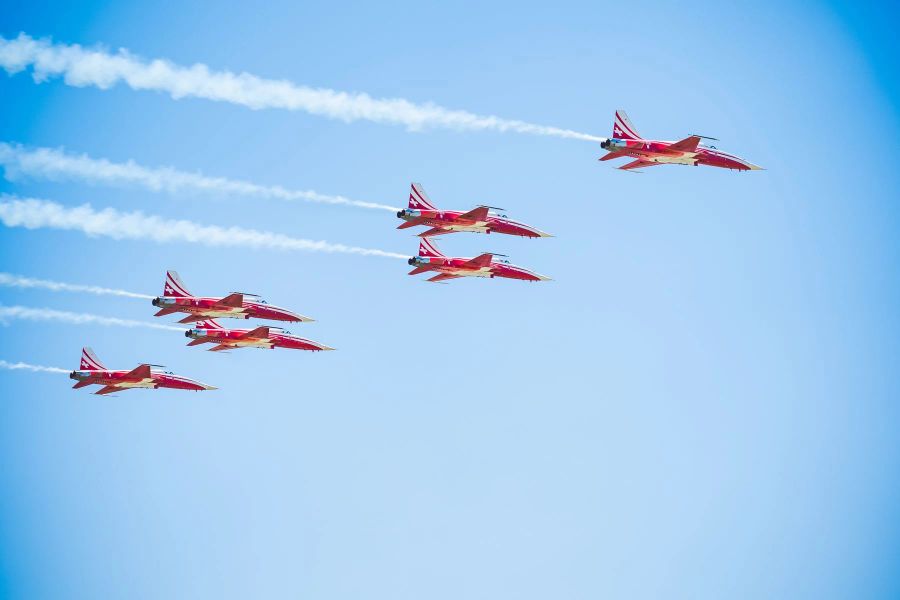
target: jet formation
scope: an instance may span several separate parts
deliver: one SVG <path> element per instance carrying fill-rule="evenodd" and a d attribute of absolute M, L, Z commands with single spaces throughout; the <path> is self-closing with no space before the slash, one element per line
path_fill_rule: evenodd
<path fill-rule="evenodd" d="M 469 211 L 440 210 L 431 201 L 420 184 L 412 182 L 408 202 L 408 208 L 397 212 L 397 217 L 406 221 L 396 228 L 403 229 L 424 225 L 431 228 L 417 235 L 421 238 L 418 255 L 410 258 L 408 264 L 415 267 L 408 275 L 415 275 L 427 272 L 437 272 L 425 281 L 438 283 L 463 277 L 504 278 L 532 281 L 545 281 L 549 278 L 511 264 L 503 254 L 485 252 L 473 258 L 447 257 L 429 239 L 434 236 L 458 232 L 494 233 L 533 238 L 543 238 L 552 236 L 531 226 L 511 220 L 505 215 L 491 212 L 492 207 L 481 205 Z"/>
<path fill-rule="evenodd" d="M 423 226 L 429 228 L 421 232 L 418 255 L 411 257 L 407 263 L 415 268 L 408 275 L 434 273 L 427 281 L 440 282 L 465 277 L 502 278 L 544 282 L 550 278 L 510 263 L 503 254 L 485 252 L 471 258 L 445 256 L 429 238 L 459 232 L 508 235 L 531 238 L 553 237 L 534 227 L 511 219 L 495 207 L 479 205 L 467 211 L 439 209 L 428 197 L 421 184 L 412 182 L 407 207 L 395 213 L 403 222 L 397 230 Z M 159 309 L 154 316 L 185 315 L 177 322 L 195 325 L 184 332 L 190 346 L 213 344 L 209 351 L 219 352 L 248 347 L 268 349 L 281 348 L 316 352 L 334 350 L 326 345 L 297 336 L 279 327 L 264 324 L 253 328 L 226 328 L 215 319 L 222 318 L 247 319 L 253 318 L 285 322 L 309 322 L 313 319 L 270 304 L 256 294 L 233 292 L 223 297 L 195 296 L 187 288 L 176 271 L 170 270 L 166 274 L 162 295 L 153 299 L 152 304 Z M 694 134 L 677 141 L 652 140 L 641 137 L 624 111 L 618 109 L 615 113 L 612 138 L 603 138 L 600 147 L 608 152 L 600 161 L 622 158 L 634 159 L 618 168 L 623 171 L 665 164 L 703 165 L 742 171 L 761 170 L 759 166 L 700 141 L 715 139 Z M 158 389 L 165 388 L 199 391 L 217 388 L 175 374 L 158 365 L 143 363 L 130 370 L 112 370 L 105 367 L 90 348 L 84 347 L 79 369 L 69 373 L 76 389 L 92 385 L 103 386 L 94 393 L 101 395 L 136 388 Z"/>
<path fill-rule="evenodd" d="M 162 366 L 143 363 L 130 370 L 111 370 L 104 366 L 99 360 L 91 348 L 85 347 L 82 351 L 82 355 L 79 369 L 71 372 L 69 378 L 77 381 L 72 388 L 77 389 L 91 385 L 100 385 L 104 387 L 93 393 L 100 395 L 105 395 L 115 392 L 138 388 L 154 389 L 167 388 L 195 391 L 213 390 L 217 388 L 175 374 L 170 371 L 164 371 Z"/>
<path fill-rule="evenodd" d="M 665 164 L 704 165 L 741 171 L 762 170 L 762 168 L 739 157 L 720 151 L 714 146 L 702 145 L 701 139 L 717 140 L 698 135 L 691 135 L 679 141 L 664 141 L 645 139 L 640 136 L 624 111 L 616 110 L 612 137 L 601 140 L 600 146 L 609 153 L 598 160 L 603 161 L 626 157 L 636 159 L 619 167 L 623 171 Z"/>
<path fill-rule="evenodd" d="M 295 335 L 278 327 L 263 325 L 254 328 L 240 329 L 225 328 L 211 317 L 222 317 L 246 319 L 251 317 L 278 321 L 311 322 L 310 318 L 269 304 L 257 295 L 235 292 L 224 297 L 197 297 L 188 291 L 177 272 L 171 270 L 166 273 L 163 295 L 153 299 L 152 304 L 160 309 L 155 316 L 188 313 L 179 323 L 195 323 L 194 327 L 185 331 L 185 336 L 192 339 L 187 346 L 195 346 L 209 343 L 216 344 L 209 350 L 217 352 L 239 348 L 250 347 L 269 349 L 282 348 L 313 351 L 327 351 L 335 349 Z M 84 347 L 79 370 L 70 372 L 70 378 L 77 381 L 73 387 L 77 389 L 95 384 L 104 386 L 94 394 L 104 395 L 117 391 L 138 388 L 168 388 L 199 391 L 217 388 L 166 371 L 159 365 L 143 363 L 129 371 L 107 369 L 90 348 Z"/>

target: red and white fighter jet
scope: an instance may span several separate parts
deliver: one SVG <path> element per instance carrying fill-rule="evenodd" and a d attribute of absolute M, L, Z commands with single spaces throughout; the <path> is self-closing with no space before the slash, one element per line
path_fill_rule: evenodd
<path fill-rule="evenodd" d="M 197 322 L 194 328 L 186 331 L 185 336 L 193 340 L 186 345 L 193 346 L 208 343 L 218 344 L 209 350 L 214 352 L 246 347 L 272 349 L 277 347 L 282 348 L 313 351 L 329 351 L 335 349 L 319 343 L 296 336 L 280 328 L 265 326 L 261 326 L 254 329 L 226 329 L 213 319 Z"/>
<path fill-rule="evenodd" d="M 414 275 L 426 272 L 438 272 L 438 274 L 428 279 L 429 282 L 439 282 L 462 277 L 482 277 L 489 278 L 500 277 L 532 281 L 545 281 L 549 278 L 511 264 L 507 261 L 502 259 L 502 255 L 491 253 L 484 253 L 474 258 L 461 258 L 447 257 L 439 251 L 429 239 L 421 239 L 418 256 L 409 259 L 408 264 L 416 267 L 407 274 Z"/>
<path fill-rule="evenodd" d="M 705 165 L 742 171 L 755 170 L 762 170 L 762 168 L 736 156 L 725 153 L 712 146 L 707 146 L 700 143 L 704 136 L 692 135 L 678 141 L 646 140 L 639 135 L 624 111 L 616 110 L 613 128 L 613 137 L 604 139 L 599 145 L 609 153 L 598 160 L 603 161 L 625 157 L 637 159 L 617 168 L 624 170 L 628 170 L 664 164 Z"/>
<path fill-rule="evenodd" d="M 309 318 L 269 304 L 257 295 L 238 292 L 234 292 L 223 298 L 194 296 L 186 289 L 177 272 L 169 270 L 166 276 L 163 295 L 152 300 L 152 305 L 161 309 L 154 316 L 163 316 L 175 313 L 188 313 L 186 317 L 182 318 L 178 323 L 191 323 L 207 319 L 224 317 L 231 318 L 247 319 L 252 317 L 260 319 L 295 322 L 309 322 L 313 320 Z"/>
<path fill-rule="evenodd" d="M 533 238 L 553 236 L 529 226 L 512 220 L 505 215 L 491 212 L 491 209 L 503 210 L 482 205 L 466 212 L 461 211 L 439 210 L 430 200 L 419 183 L 412 183 L 407 208 L 397 212 L 397 217 L 407 221 L 396 228 L 401 229 L 424 225 L 432 228 L 419 234 L 420 238 L 457 232 L 496 233 Z"/>
<path fill-rule="evenodd" d="M 83 350 L 79 369 L 70 373 L 69 378 L 77 381 L 72 388 L 76 389 L 95 384 L 105 386 L 94 393 L 100 395 L 137 388 L 155 389 L 162 388 L 169 388 L 194 391 L 213 390 L 217 388 L 180 376 L 168 371 L 163 371 L 159 365 L 141 364 L 130 371 L 107 369 L 99 360 L 90 348 L 86 347 Z"/>

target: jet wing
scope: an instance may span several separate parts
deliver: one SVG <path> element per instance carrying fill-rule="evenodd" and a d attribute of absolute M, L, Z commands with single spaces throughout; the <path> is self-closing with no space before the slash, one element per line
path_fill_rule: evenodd
<path fill-rule="evenodd" d="M 249 338 L 254 339 L 268 339 L 270 334 L 270 328 L 267 326 L 261 326 L 256 328 L 241 335 L 241 339 L 245 339 Z"/>
<path fill-rule="evenodd" d="M 456 219 L 460 220 L 483 221 L 487 220 L 489 209 L 485 206 L 480 206 L 461 215 Z"/>
<path fill-rule="evenodd" d="M 426 280 L 426 281 L 431 282 L 439 282 L 451 279 L 458 278 L 462 276 L 456 275 L 444 273 L 437 275 Z"/>
<path fill-rule="evenodd" d="M 490 265 L 492 261 L 493 255 L 492 253 L 485 253 L 471 259 L 462 265 L 465 268 L 482 268 Z"/>
<path fill-rule="evenodd" d="M 416 218 L 405 222 L 398 226 L 397 229 L 404 229 L 412 227 L 426 224 L 426 218 Z"/>
<path fill-rule="evenodd" d="M 108 385 L 93 393 L 96 395 L 104 395 L 119 391 L 124 391 L 131 388 L 123 388 L 111 385 Z"/>
<path fill-rule="evenodd" d="M 646 167 L 655 166 L 662 163 L 658 163 L 641 159 L 639 159 L 618 167 L 621 170 L 628 170 Z"/>
<path fill-rule="evenodd" d="M 146 379 L 151 377 L 151 369 L 149 364 L 142 364 L 127 373 L 124 377 L 128 379 L 141 380 Z"/>
<path fill-rule="evenodd" d="M 456 233 L 452 230 L 444 229 L 437 227 L 428 230 L 417 235 L 422 238 L 453 233 Z"/>
<path fill-rule="evenodd" d="M 701 136 L 693 135 L 667 146 L 668 150 L 691 153 L 696 152 L 698 146 L 700 142 Z"/>
<path fill-rule="evenodd" d="M 410 275 L 415 275 L 434 270 L 429 266 L 419 266 L 414 269 L 407 274 Z"/>
<path fill-rule="evenodd" d="M 241 308 L 243 304 L 243 293 L 232 293 L 218 301 L 216 303 L 217 306 L 223 306 L 233 308 Z"/>

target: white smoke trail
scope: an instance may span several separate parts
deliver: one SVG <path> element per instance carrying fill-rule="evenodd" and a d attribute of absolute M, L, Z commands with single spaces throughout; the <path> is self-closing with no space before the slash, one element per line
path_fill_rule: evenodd
<path fill-rule="evenodd" d="M 100 49 L 90 50 L 76 44 L 53 43 L 48 39 L 35 39 L 21 32 L 16 39 L 0 38 L 0 64 L 10 75 L 31 68 L 34 80 L 40 82 L 60 75 L 68 85 L 81 87 L 90 86 L 106 89 L 121 82 L 133 89 L 165 92 L 175 99 L 193 97 L 233 103 L 255 109 L 277 108 L 305 112 L 347 122 L 362 120 L 406 126 L 410 131 L 438 127 L 460 130 L 485 130 L 520 133 L 601 142 L 600 137 L 571 130 L 449 109 L 431 103 L 417 104 L 404 99 L 376 99 L 364 93 L 350 93 L 298 85 L 285 80 L 264 79 L 247 73 L 236 74 L 228 71 L 212 71 L 202 63 L 186 67 L 158 59 L 147 62 L 124 49 L 111 53 Z"/>
<path fill-rule="evenodd" d="M 130 328 L 144 328 L 183 332 L 186 328 L 156 323 L 100 316 L 86 313 L 76 313 L 45 308 L 36 308 L 20 306 L 0 306 L 0 323 L 4 323 L 10 320 L 49 321 L 80 325 L 95 325 L 114 326 Z"/>
<path fill-rule="evenodd" d="M 88 293 L 98 295 L 109 295 L 132 298 L 145 299 L 153 299 L 153 295 L 141 294 L 122 290 L 90 285 L 74 284 L 25 277 L 8 273 L 0 272 L 0 285 L 10 287 L 27 289 L 31 288 L 44 289 L 52 291 L 63 291 Z"/>
<path fill-rule="evenodd" d="M 150 240 L 161 243 L 180 241 L 217 247 L 224 246 L 350 254 L 405 259 L 407 255 L 379 250 L 297 238 L 275 233 L 237 227 L 222 227 L 211 225 L 200 225 L 184 220 L 170 220 L 138 212 L 123 212 L 110 208 L 96 210 L 87 204 L 71 208 L 49 201 L 37 199 L 22 199 L 6 194 L 0 194 L 0 220 L 8 227 L 24 227 L 28 229 L 48 228 L 80 231 L 90 236 L 104 236 L 116 239 Z"/>
<path fill-rule="evenodd" d="M 399 208 L 377 203 L 354 200 L 341 196 L 321 194 L 315 191 L 290 189 L 279 186 L 267 186 L 245 181 L 209 176 L 177 170 L 169 167 L 154 168 L 144 167 L 130 160 L 124 163 L 117 163 L 102 159 L 94 159 L 84 154 L 78 155 L 68 154 L 60 150 L 48 148 L 28 149 L 19 145 L 0 142 L 0 164 L 4 167 L 6 179 L 12 181 L 23 175 L 53 179 L 73 178 L 95 183 L 114 185 L 135 185 L 159 192 L 178 193 L 186 190 L 197 192 L 223 194 L 292 201 L 304 201 L 394 211 Z"/>
<path fill-rule="evenodd" d="M 64 369 L 56 367 L 50 367 L 46 366 L 34 365 L 28 363 L 20 362 L 11 363 L 4 360 L 0 360 L 0 369 L 13 370 L 25 370 L 35 372 L 41 372 L 67 374 L 72 370 L 68 369 Z"/>

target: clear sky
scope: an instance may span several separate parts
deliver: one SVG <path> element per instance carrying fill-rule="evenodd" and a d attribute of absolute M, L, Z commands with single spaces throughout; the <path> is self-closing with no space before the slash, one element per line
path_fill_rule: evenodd
<path fill-rule="evenodd" d="M 116 86 L 105 90 L 0 73 L 0 141 L 337 195 L 394 206 L 405 204 L 410 181 L 420 181 L 439 205 L 463 210 L 484 202 L 557 236 L 538 240 L 459 234 L 439 240 L 446 252 L 467 257 L 489 249 L 555 279 L 545 283 L 474 279 L 426 286 L 395 258 L 108 239 L 71 231 L 0 227 L 0 272 L 158 294 L 167 268 L 178 269 L 190 289 L 207 295 L 246 289 L 317 320 L 290 329 L 339 349 L 330 353 L 244 350 L 218 355 L 187 347 L 177 331 L 8 320 L 0 330 L 0 359 L 73 369 L 85 344 L 113 368 L 151 361 L 222 388 L 214 392 L 132 391 L 108 398 L 72 390 L 66 375 L 0 370 L 0 598 L 312 598 L 316 599 L 889 598 L 900 596 L 900 498 L 898 264 L 898 10 L 894 3 L 811 2 L 705 3 L 270 3 L 156 2 L 18 3 L 0 10 L 0 34 L 126 49 L 139 56 L 423 103 L 607 136 L 615 108 L 625 108 L 643 135 L 670 140 L 697 132 L 768 170 L 749 173 L 671 166 L 634 174 L 615 171 L 594 142 L 507 132 L 407 128 L 362 120 L 351 123 L 280 109 L 261 110 Z M 171 193 L 3 173 L 0 193 L 155 215 L 412 254 L 417 240 L 387 211 L 219 194 Z M 0 303 L 153 322 L 149 300 L 0 287 Z"/>

